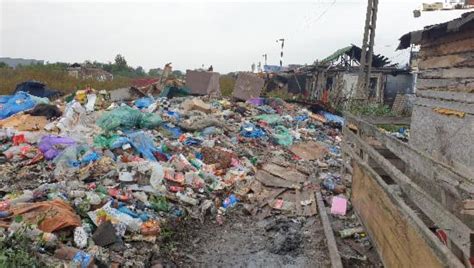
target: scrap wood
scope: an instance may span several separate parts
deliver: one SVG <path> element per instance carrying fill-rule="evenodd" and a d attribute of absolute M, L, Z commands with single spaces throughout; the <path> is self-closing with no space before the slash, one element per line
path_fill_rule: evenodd
<path fill-rule="evenodd" d="M 307 176 L 301 173 L 296 170 L 286 167 L 282 167 L 278 165 L 272 163 L 268 163 L 264 165 L 263 165 L 262 169 L 274 175 L 286 180 L 291 181 L 295 183 L 302 183 L 306 181 L 307 180 Z"/>
<path fill-rule="evenodd" d="M 292 182 L 283 179 L 275 176 L 263 170 L 259 170 L 256 174 L 256 179 L 260 181 L 263 185 L 273 187 L 286 188 L 297 189 L 301 188 L 301 186 Z"/>

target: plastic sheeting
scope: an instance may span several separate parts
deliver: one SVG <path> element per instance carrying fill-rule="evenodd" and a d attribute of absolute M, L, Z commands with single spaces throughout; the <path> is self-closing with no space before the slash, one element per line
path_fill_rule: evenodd
<path fill-rule="evenodd" d="M 12 95 L 4 96 L 0 96 L 0 119 L 3 119 L 15 114 L 32 108 L 36 105 L 36 101 L 27 93 L 21 91 Z"/>

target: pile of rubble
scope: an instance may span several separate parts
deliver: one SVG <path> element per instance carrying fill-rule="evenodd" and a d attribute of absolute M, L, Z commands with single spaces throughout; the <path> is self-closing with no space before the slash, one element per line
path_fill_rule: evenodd
<path fill-rule="evenodd" d="M 204 97 L 190 97 L 160 98 L 144 97 L 130 101 L 111 100 L 107 93 L 88 89 L 77 92 L 66 100 L 52 102 L 22 92 L 0 98 L 0 246 L 13 249 L 13 239 L 19 235 L 29 241 L 28 250 L 40 262 L 51 266 L 62 262 L 90 268 L 93 264 L 117 267 L 142 267 L 149 264 L 153 255 L 159 255 L 160 230 L 170 221 L 183 220 L 189 217 L 202 221 L 210 217 L 219 225 L 224 224 L 229 210 L 238 204 L 254 216 L 262 218 L 277 214 L 293 217 L 309 217 L 318 213 L 314 192 L 323 187 L 333 214 L 344 216 L 349 208 L 345 183 L 338 174 L 342 163 L 340 148 L 341 136 L 339 125 L 344 122 L 342 118 L 328 113 L 314 113 L 298 105 L 287 103 L 279 99 L 254 98 L 244 102 L 232 102 L 226 99 L 211 99 Z M 8 257 L 14 252 L 4 251 L 0 256 Z"/>

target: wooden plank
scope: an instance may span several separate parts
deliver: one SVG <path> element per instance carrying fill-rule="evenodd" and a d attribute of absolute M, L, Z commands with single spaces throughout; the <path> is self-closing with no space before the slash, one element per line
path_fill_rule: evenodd
<path fill-rule="evenodd" d="M 467 53 L 450 55 L 434 57 L 430 57 L 425 59 L 421 59 L 418 63 L 418 66 L 420 70 L 440 68 L 463 67 L 474 67 L 474 52 L 469 52 L 471 53 Z"/>
<path fill-rule="evenodd" d="M 380 142 L 400 159 L 405 160 L 406 163 L 418 173 L 428 178 L 432 178 L 434 182 L 442 186 L 448 183 L 450 187 L 444 189 L 449 192 L 451 187 L 456 187 L 460 190 L 474 195 L 474 179 L 470 174 L 464 173 L 434 159 L 405 143 L 391 136 L 382 133 L 374 126 L 361 119 L 349 114 L 344 114 L 349 123 L 353 123 L 367 135 L 373 137 Z"/>
<path fill-rule="evenodd" d="M 447 249 L 421 221 L 414 212 L 409 209 L 400 197 L 393 193 L 387 185 L 381 180 L 375 172 L 367 172 L 371 169 L 364 164 L 359 162 L 360 158 L 353 161 L 353 168 L 352 203 L 363 223 L 369 233 L 371 238 L 375 244 L 385 266 L 390 267 L 463 267 L 462 263 Z"/>
<path fill-rule="evenodd" d="M 441 78 L 441 79 L 448 78 L 474 78 L 474 68 L 466 67 L 462 68 L 458 68 L 440 69 L 430 69 L 424 70 L 419 73 L 419 78 L 432 78 L 436 79 Z"/>
<path fill-rule="evenodd" d="M 411 117 L 393 116 L 362 116 L 363 119 L 368 122 L 375 125 L 385 124 L 404 125 L 410 125 L 411 121 Z"/>
<path fill-rule="evenodd" d="M 424 90 L 443 91 L 462 92 L 466 93 L 467 92 L 474 92 L 474 79 L 424 79 L 422 78 L 417 80 L 417 92 Z"/>
<path fill-rule="evenodd" d="M 368 145 L 359 137 L 346 128 L 344 128 L 343 133 L 348 140 L 354 143 L 359 148 L 363 150 L 364 154 L 368 154 L 379 166 L 384 169 L 387 173 L 400 187 L 406 196 L 418 206 L 423 212 L 427 216 L 438 226 L 446 231 L 449 237 L 457 247 L 461 249 L 465 256 L 469 256 L 469 250 L 470 246 L 469 235 L 474 232 L 458 218 L 448 211 L 445 207 L 424 191 L 408 177 L 390 163 L 390 161 L 381 156 L 378 152 Z"/>
<path fill-rule="evenodd" d="M 474 38 L 465 38 L 467 39 L 458 40 L 451 42 L 437 45 L 428 47 L 424 47 L 420 51 L 420 57 L 423 58 L 436 56 L 440 56 L 450 54 L 464 53 L 465 52 L 474 51 Z"/>
<path fill-rule="evenodd" d="M 334 235 L 325 207 L 321 194 L 318 190 L 316 193 L 316 199 L 317 205 L 322 223 L 328 247 L 329 255 L 331 262 L 331 267 L 336 268 L 341 268 L 343 267 L 341 259 L 339 252 L 337 248 L 336 241 Z"/>
<path fill-rule="evenodd" d="M 425 38 L 422 40 L 421 49 L 419 50 L 425 50 L 423 49 L 431 48 L 445 44 L 447 44 L 466 39 L 473 38 L 474 36 L 474 31 L 470 31 L 466 30 L 466 31 L 453 32 L 444 34 L 441 36 L 437 36 L 433 38 Z"/>
<path fill-rule="evenodd" d="M 421 90 L 417 92 L 417 96 L 419 97 L 423 97 L 441 99 L 449 101 L 459 102 L 470 103 L 474 103 L 474 94 L 462 92 L 443 91 L 429 90 Z"/>

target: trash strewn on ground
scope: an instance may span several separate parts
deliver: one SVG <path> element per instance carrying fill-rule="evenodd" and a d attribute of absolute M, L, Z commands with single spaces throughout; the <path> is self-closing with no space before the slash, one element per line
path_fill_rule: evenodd
<path fill-rule="evenodd" d="M 88 267 L 104 265 L 112 267 L 147 267 L 157 263 L 152 260 L 163 258 L 160 248 L 168 238 L 167 227 L 175 223 L 193 220 L 201 223 L 210 219 L 218 229 L 229 223 L 229 213 L 235 209 L 244 210 L 258 222 L 278 217 L 278 222 L 269 223 L 268 232 L 278 236 L 268 249 L 271 254 L 281 254 L 293 250 L 302 238 L 296 233 L 307 219 L 318 214 L 314 193 L 322 188 L 329 212 L 340 218 L 348 217 L 351 223 L 340 227 L 341 237 L 357 237 L 353 242 L 357 250 L 351 253 L 363 259 L 360 253 L 370 248 L 370 244 L 354 218 L 349 199 L 348 180 L 344 180 L 338 172 L 342 164 L 340 148 L 341 136 L 339 125 L 345 123 L 343 118 L 326 112 L 319 114 L 311 112 L 304 107 L 277 99 L 254 98 L 245 95 L 246 102 L 236 102 L 222 98 L 179 96 L 173 98 L 159 97 L 113 98 L 89 88 L 69 97 L 67 101 L 51 101 L 22 92 L 0 97 L 0 240 L 22 233 L 30 242 L 28 251 L 46 265 L 66 263 Z M 286 237 L 289 229 L 293 238 Z M 285 245 L 288 239 L 293 245 Z"/>

